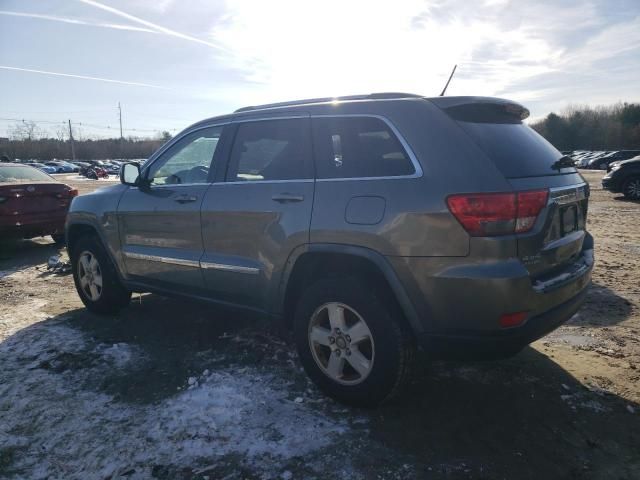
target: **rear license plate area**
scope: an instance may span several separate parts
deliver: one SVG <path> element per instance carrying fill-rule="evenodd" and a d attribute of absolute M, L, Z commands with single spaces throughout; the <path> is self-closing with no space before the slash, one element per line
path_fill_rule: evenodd
<path fill-rule="evenodd" d="M 577 230 L 578 216 L 577 210 L 577 206 L 573 205 L 562 207 L 561 212 L 561 224 L 562 236 L 566 235 Z"/>

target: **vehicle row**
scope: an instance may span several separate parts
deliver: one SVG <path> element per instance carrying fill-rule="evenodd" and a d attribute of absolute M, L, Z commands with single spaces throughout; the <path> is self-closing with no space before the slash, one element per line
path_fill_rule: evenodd
<path fill-rule="evenodd" d="M 613 162 L 627 160 L 640 155 L 640 150 L 627 150 L 605 151 L 597 151 L 578 150 L 574 151 L 562 152 L 574 162 L 576 167 L 580 168 L 604 170 Z"/>
<path fill-rule="evenodd" d="M 57 173 L 79 173 L 82 175 L 86 172 L 96 168 L 106 172 L 107 175 L 118 175 L 124 160 L 76 160 L 72 161 L 55 159 L 49 161 L 29 159 L 24 160 L 16 159 L 12 161 L 4 158 L 4 162 L 16 163 L 29 165 L 42 171 L 48 174 Z M 129 162 L 141 163 L 145 160 L 126 160 Z"/>

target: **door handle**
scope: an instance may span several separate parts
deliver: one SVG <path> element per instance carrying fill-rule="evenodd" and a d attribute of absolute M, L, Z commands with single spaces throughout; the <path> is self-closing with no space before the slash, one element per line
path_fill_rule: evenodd
<path fill-rule="evenodd" d="M 195 202 L 196 201 L 198 197 L 196 196 L 184 194 L 176 197 L 174 200 L 175 201 L 182 204 L 187 203 Z"/>
<path fill-rule="evenodd" d="M 301 202 L 304 200 L 304 196 L 287 193 L 283 193 L 279 194 L 276 194 L 272 196 L 272 200 L 281 203 L 297 202 Z"/>

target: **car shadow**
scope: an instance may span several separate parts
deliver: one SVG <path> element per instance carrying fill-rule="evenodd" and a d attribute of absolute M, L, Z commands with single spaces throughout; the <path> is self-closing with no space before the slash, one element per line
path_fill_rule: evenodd
<path fill-rule="evenodd" d="M 578 326 L 604 327 L 617 324 L 624 321 L 631 315 L 632 309 L 632 303 L 609 288 L 603 285 L 596 283 L 592 283 L 584 304 L 576 315 L 566 323 L 567 325 Z"/>
<path fill-rule="evenodd" d="M 531 347 L 511 359 L 487 362 L 435 363 L 425 366 L 410 393 L 400 403 L 369 412 L 371 437 L 404 454 L 411 453 L 447 478 L 636 478 L 640 471 L 640 456 L 636 448 L 640 441 L 640 421 L 637 404 L 627 402 L 616 395 L 590 391 L 549 357 Z"/>
<path fill-rule="evenodd" d="M 134 297 L 130 306 L 118 315 L 102 317 L 80 308 L 23 328 L 0 344 L 0 357 L 13 351 L 2 347 L 8 342 L 14 347 L 35 337 L 48 356 L 46 361 L 25 357 L 30 372 L 45 370 L 53 375 L 88 369 L 90 374 L 82 377 L 81 388 L 112 396 L 115 402 L 155 405 L 189 387 L 191 378 L 205 371 L 233 371 L 240 375 L 246 366 L 272 377 L 287 378 L 291 399 L 304 399 L 303 408 L 318 410 L 351 426 L 331 447 L 348 458 L 349 468 L 363 473 L 363 478 L 377 478 L 391 467 L 408 468 L 405 478 L 489 479 L 498 478 L 639 478 L 640 470 L 640 406 L 612 394 L 587 389 L 552 359 L 530 347 L 511 359 L 487 362 L 419 362 L 416 378 L 406 393 L 394 402 L 376 409 L 341 408 L 309 384 L 294 354 L 294 347 L 276 335 L 277 329 L 267 321 L 241 313 L 184 300 L 144 295 Z M 82 334 L 87 345 L 72 352 L 47 341 L 43 327 L 64 326 Z M 114 364 L 105 365 L 100 352 L 123 345 L 137 353 L 136 360 L 121 368 Z M 333 477 L 334 465 L 327 466 L 327 477 Z M 255 398 L 256 406 L 264 399 Z"/>
<path fill-rule="evenodd" d="M 19 240 L 8 239 L 0 240 L 0 270 L 18 270 L 29 267 L 46 264 L 49 257 L 53 255 L 58 255 L 65 251 L 65 247 L 54 243 L 49 237 L 39 237 L 32 239 L 17 239 Z"/>
<path fill-rule="evenodd" d="M 636 204 L 640 204 L 640 201 L 638 200 L 634 200 L 626 197 L 622 195 L 614 197 L 613 196 L 613 200 L 614 200 L 622 202 Z"/>

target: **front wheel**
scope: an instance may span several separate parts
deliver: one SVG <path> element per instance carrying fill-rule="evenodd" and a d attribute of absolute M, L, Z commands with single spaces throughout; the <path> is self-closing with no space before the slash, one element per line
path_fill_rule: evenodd
<path fill-rule="evenodd" d="M 302 296 L 297 307 L 294 320 L 294 333 L 299 356 L 307 374 L 324 392 L 342 402 L 357 406 L 375 406 L 395 396 L 407 382 L 415 349 L 411 337 L 402 324 L 393 318 L 394 308 L 379 297 L 359 279 L 338 279 L 321 280 L 311 286 Z"/>
<path fill-rule="evenodd" d="M 51 236 L 55 244 L 60 245 L 65 245 L 66 242 L 65 235 L 64 233 L 60 234 L 52 234 Z"/>
<path fill-rule="evenodd" d="M 99 239 L 92 234 L 79 239 L 74 246 L 71 258 L 74 282 L 79 295 L 83 303 L 90 311 L 100 314 L 114 314 L 129 304 L 131 293 L 121 284 L 115 268 Z"/>
<path fill-rule="evenodd" d="M 624 196 L 630 199 L 635 200 L 640 200 L 640 176 L 638 177 L 633 177 L 625 181 L 623 188 L 623 192 Z"/>

